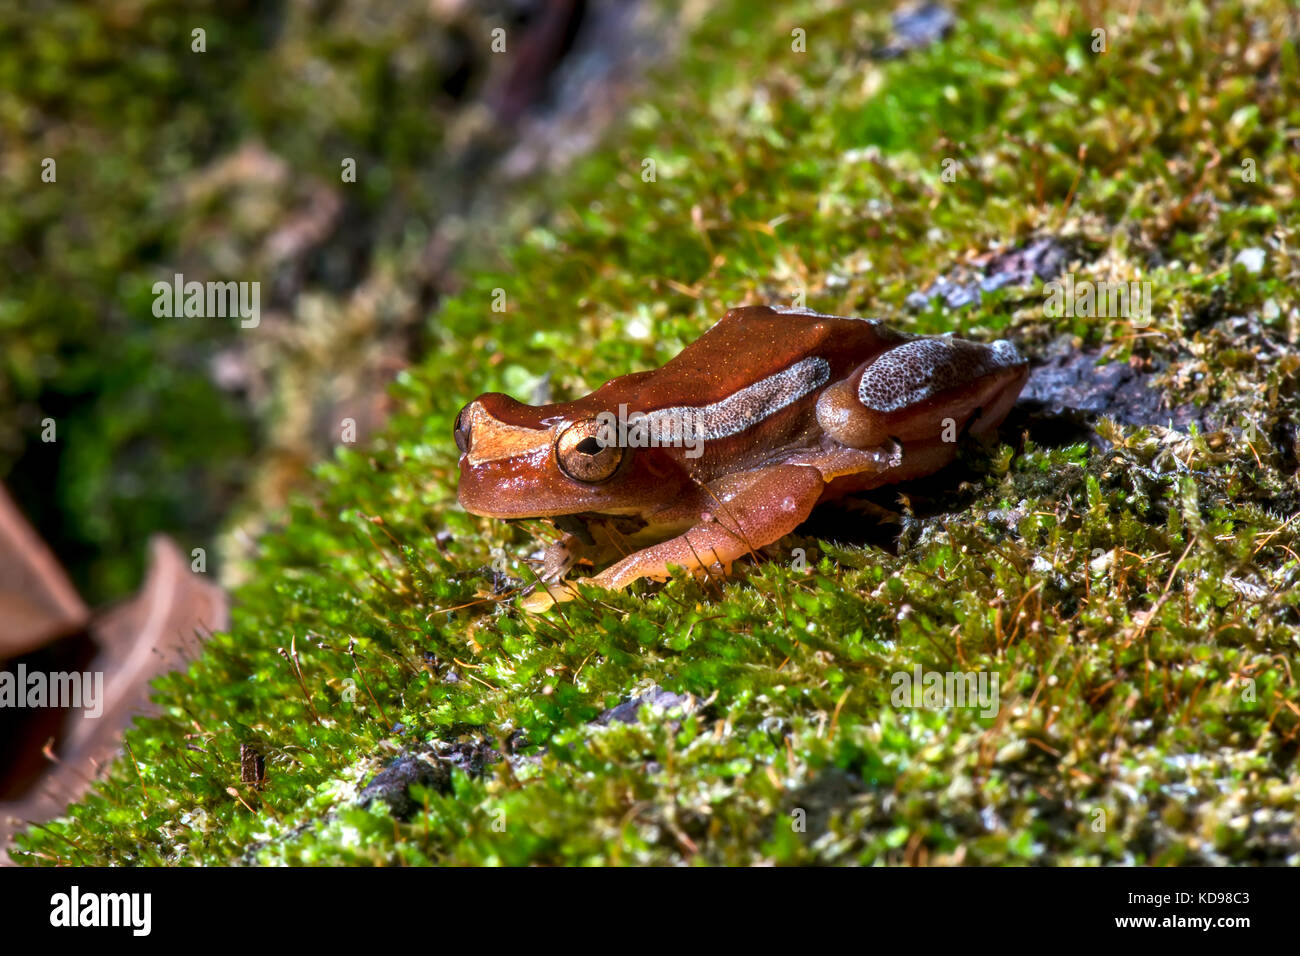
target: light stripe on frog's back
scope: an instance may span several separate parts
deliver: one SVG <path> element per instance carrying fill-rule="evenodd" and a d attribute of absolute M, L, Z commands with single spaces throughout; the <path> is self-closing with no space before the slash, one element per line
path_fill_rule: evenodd
<path fill-rule="evenodd" d="M 655 410 L 647 415 L 652 428 L 659 433 L 680 434 L 680 423 L 695 425 L 698 436 L 708 442 L 736 435 L 759 425 L 772 416 L 821 388 L 830 378 L 830 364 L 822 357 L 808 357 L 718 401 L 702 406 L 677 406 Z"/>

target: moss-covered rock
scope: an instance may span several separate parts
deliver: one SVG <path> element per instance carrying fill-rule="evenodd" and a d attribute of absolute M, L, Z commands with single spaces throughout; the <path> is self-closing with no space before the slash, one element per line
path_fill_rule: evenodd
<path fill-rule="evenodd" d="M 1295 416 L 1298 396 L 1294 135 L 1300 91 L 1286 3 L 1269 0 L 1109 10 L 1096 24 L 1071 4 L 961 3 L 949 37 L 897 59 L 879 60 L 889 16 L 819 2 L 753 18 L 737 3 L 701 21 L 680 60 L 605 146 L 554 188 L 555 213 L 478 269 L 434 317 L 435 351 L 395 385 L 396 417 L 366 447 L 341 447 L 258 550 L 228 633 L 214 636 L 201 660 L 158 684 L 164 714 L 130 732 L 130 753 L 67 819 L 23 838 L 32 863 L 305 863 L 1298 862 L 1300 694 L 1293 679 L 1300 567 Z M 1172 406 L 1197 405 L 1207 430 L 1097 422 L 1093 439 L 1054 445 L 1017 434 L 934 483 L 873 499 L 901 527 L 893 548 L 795 537 L 809 564 L 777 554 L 725 582 L 683 579 L 618 594 L 595 591 L 540 618 L 513 606 L 542 529 L 475 519 L 456 507 L 452 418 L 466 398 L 493 389 L 528 398 L 544 379 L 556 399 L 579 396 L 611 376 L 666 361 L 730 305 L 799 297 L 822 311 L 880 315 L 913 331 L 1012 336 L 1039 359 L 1065 341 L 1143 370 Z M 1077 279 L 1152 282 L 1151 322 L 1120 316 L 1045 316 L 1042 288 L 1000 288 L 961 312 L 935 302 L 913 315 L 906 298 L 955 266 L 1042 234 L 1073 243 Z M 500 756 L 412 793 L 419 808 L 404 822 L 358 793 L 392 759 L 432 744 Z M 978 672 L 999 681 L 998 708 L 911 706 L 896 691 L 916 670 Z M 695 701 L 686 709 L 643 707 L 634 723 L 595 718 L 653 686 Z M 239 784 L 240 744 L 266 755 L 266 787 Z"/>

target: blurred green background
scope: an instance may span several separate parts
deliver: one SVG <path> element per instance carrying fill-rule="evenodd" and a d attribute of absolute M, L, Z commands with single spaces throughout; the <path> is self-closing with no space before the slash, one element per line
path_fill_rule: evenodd
<path fill-rule="evenodd" d="M 438 229 L 485 184 L 484 165 L 510 139 L 501 115 L 546 94 L 546 72 L 571 37 L 554 29 L 571 25 L 583 5 L 526 3 L 279 2 L 118 0 L 102 5 L 20 1 L 0 7 L 0 476 L 92 604 L 120 596 L 138 583 L 149 533 L 169 531 L 188 549 L 208 544 L 221 517 L 250 485 L 262 504 L 274 504 L 335 435 L 339 418 L 357 418 L 363 434 L 383 417 L 382 396 L 392 374 L 424 349 L 422 322 L 445 280 L 456 233 Z M 260 281 L 263 323 L 255 335 L 230 318 L 156 318 L 151 286 L 180 272 L 189 280 Z M 537 77 L 513 76 L 488 47 L 493 23 L 526 37 L 541 30 Z M 341 182 L 342 159 L 356 160 L 356 183 Z M 46 157 L 55 160 L 55 182 L 41 181 Z M 56 441 L 41 440 L 46 421 L 54 420 Z"/>

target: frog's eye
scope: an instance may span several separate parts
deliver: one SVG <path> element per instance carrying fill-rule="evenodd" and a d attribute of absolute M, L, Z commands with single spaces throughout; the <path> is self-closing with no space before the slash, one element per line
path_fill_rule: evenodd
<path fill-rule="evenodd" d="M 455 442 L 459 451 L 463 454 L 468 453 L 471 446 L 470 419 L 468 412 L 471 405 L 465 405 L 458 414 L 453 431 Z"/>
<path fill-rule="evenodd" d="M 599 437 L 606 427 L 593 420 L 572 424 L 560 434 L 555 445 L 556 458 L 560 468 L 569 478 L 586 483 L 598 483 L 608 480 L 618 469 L 624 457 L 624 449 L 613 445 L 606 446 Z"/>

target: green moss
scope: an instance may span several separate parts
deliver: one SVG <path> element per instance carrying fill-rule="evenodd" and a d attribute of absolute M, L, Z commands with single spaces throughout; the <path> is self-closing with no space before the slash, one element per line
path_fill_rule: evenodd
<path fill-rule="evenodd" d="M 1290 668 L 1298 631 L 1295 421 L 1294 179 L 1287 161 L 1300 91 L 1280 1 L 1110 15 L 1107 54 L 1090 52 L 1091 23 L 1047 4 L 961 4 L 959 30 L 939 45 L 882 66 L 866 56 L 885 18 L 821 4 L 750 23 L 737 5 L 702 22 L 679 62 L 619 131 L 548 197 L 558 211 L 481 266 L 434 318 L 435 353 L 395 384 L 396 417 L 365 449 L 343 449 L 316 470 L 314 486 L 261 542 L 227 634 L 214 637 L 201 661 L 158 682 L 164 713 L 130 732 L 131 756 L 65 820 L 24 837 L 33 863 L 752 863 L 756 862 L 1179 863 L 1295 861 L 1297 691 Z M 924 516 L 903 502 L 898 552 L 795 538 L 813 560 L 805 570 L 780 557 L 750 566 L 732 580 L 597 592 L 540 618 L 513 609 L 537 530 L 472 518 L 456 507 L 452 417 L 469 396 L 550 378 L 555 398 L 578 396 L 612 375 L 664 362 L 730 305 L 800 294 L 826 312 L 882 314 L 917 331 L 1009 332 L 1035 351 L 1063 332 L 1154 368 L 1172 404 L 1195 401 L 1220 415 L 1205 435 L 1100 423 L 1103 445 L 1001 447 L 981 457 L 954 510 Z M 1158 302 L 1151 328 L 1109 318 L 1044 319 L 1038 294 L 990 296 L 970 311 L 905 313 L 905 295 L 971 253 L 1044 231 L 1082 239 L 1091 252 L 1078 275 L 1152 278 Z M 484 741 L 507 756 L 478 775 L 455 771 L 451 793 L 426 792 L 413 820 L 351 807 L 357 789 L 390 755 L 425 741 Z M 1002 700 L 997 711 L 896 707 L 893 675 L 915 668 L 997 674 Z M 690 716 L 644 710 L 637 725 L 595 726 L 598 713 L 652 683 L 703 702 Z M 254 743 L 269 757 L 266 790 L 238 784 L 239 744 Z M 1269 249 L 1262 275 L 1231 266 L 1238 250 Z M 278 649 L 296 645 L 311 706 Z M 807 54 L 790 53 L 790 29 L 807 29 Z M 1228 316 L 1260 314 L 1264 323 L 1233 331 Z M 958 158 L 966 173 L 945 184 L 943 159 Z M 508 556 L 508 580 L 490 569 L 498 548 Z M 493 289 L 506 290 L 507 312 L 492 312 Z M 656 159 L 657 180 L 642 181 L 644 159 Z M 1256 182 L 1232 174 L 1254 158 Z"/>

